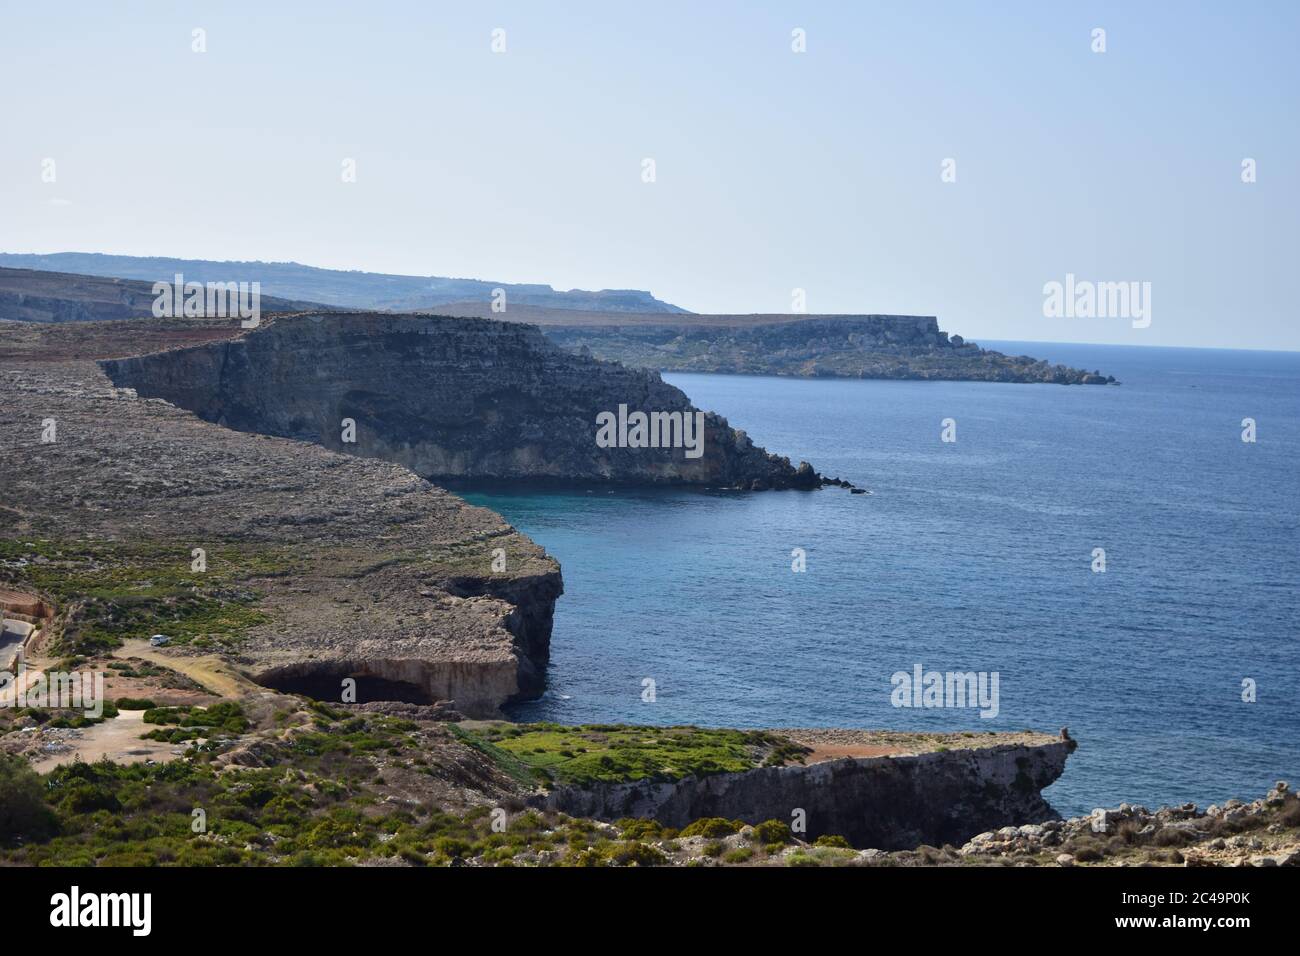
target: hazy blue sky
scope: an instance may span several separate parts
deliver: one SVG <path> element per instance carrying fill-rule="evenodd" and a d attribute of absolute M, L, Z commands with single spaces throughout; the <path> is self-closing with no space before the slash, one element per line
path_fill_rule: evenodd
<path fill-rule="evenodd" d="M 29 3 L 0 2 L 0 252 L 86 251 L 226 259 L 292 260 L 327 267 L 552 283 L 558 288 L 643 288 L 695 311 L 789 312 L 792 288 L 806 289 L 808 311 L 936 313 L 944 328 L 978 338 L 1300 349 L 1300 325 L 1289 289 L 1297 272 L 1300 3 L 1270 3 L 574 3 Z M 1140 330 L 1124 319 L 1044 318 L 1042 286 L 1069 273 L 1093 281 L 1150 281 L 1152 325 Z M 1240 181 L 1244 157 L 1258 161 L 1258 182 Z M 505 28 L 507 53 L 491 53 L 491 30 Z M 357 182 L 341 183 L 342 159 L 356 158 Z M 956 159 L 957 182 L 941 183 L 941 161 Z M 807 53 L 791 52 L 793 28 L 806 29 Z M 1091 52 L 1093 27 L 1106 29 L 1107 52 Z M 206 29 L 207 53 L 191 52 L 195 27 Z M 656 160 L 657 182 L 642 183 L 643 158 Z M 43 159 L 55 159 L 56 182 L 42 182 Z"/>

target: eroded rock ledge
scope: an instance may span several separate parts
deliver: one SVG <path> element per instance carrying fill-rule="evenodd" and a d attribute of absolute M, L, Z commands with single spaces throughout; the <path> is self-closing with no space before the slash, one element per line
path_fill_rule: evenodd
<path fill-rule="evenodd" d="M 701 817 L 721 817 L 755 823 L 770 819 L 789 820 L 795 807 L 806 811 L 807 839 L 837 833 L 856 846 L 887 850 L 910 849 L 922 844 L 959 846 L 978 833 L 1003 827 L 1061 819 L 1040 793 L 1061 775 L 1075 742 L 1038 735 L 1020 735 L 1026 738 L 1015 742 L 872 757 L 843 757 L 804 765 L 794 764 L 666 781 L 648 781 L 555 789 L 541 801 L 544 806 L 577 816 L 611 820 L 627 817 L 650 818 L 677 829 Z"/>
<path fill-rule="evenodd" d="M 700 455 L 688 455 L 687 448 L 599 447 L 596 416 L 620 410 L 697 414 L 684 392 L 663 382 L 658 373 L 572 354 L 553 345 L 536 327 L 488 320 L 374 313 L 317 313 L 275 317 L 229 339 L 102 362 L 112 382 L 190 410 L 205 419 L 239 430 L 309 440 L 342 452 L 396 462 L 427 478 L 588 481 L 640 484 L 686 484 L 761 489 L 818 487 L 820 479 L 810 466 L 767 453 L 715 413 L 703 413 L 704 437 Z M 346 441 L 345 420 L 355 422 L 355 441 Z"/>

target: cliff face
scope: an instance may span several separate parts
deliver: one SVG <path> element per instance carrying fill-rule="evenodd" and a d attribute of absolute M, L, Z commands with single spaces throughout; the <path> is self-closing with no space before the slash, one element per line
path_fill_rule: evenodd
<path fill-rule="evenodd" d="M 434 316 L 338 313 L 282 316 L 227 341 L 102 362 L 113 383 L 191 410 L 203 418 L 239 430 L 310 440 L 339 451 L 396 462 L 431 478 L 542 479 L 755 487 L 815 487 L 819 480 L 809 465 L 793 468 L 788 459 L 771 456 L 717 415 L 702 412 L 703 440 L 697 458 L 690 447 L 600 447 L 597 416 L 639 411 L 697 415 L 685 394 L 653 373 L 569 353 L 552 344 L 534 326 Z M 345 419 L 355 423 L 355 442 L 345 442 Z"/>
<path fill-rule="evenodd" d="M 1061 741 L 880 757 L 831 760 L 806 766 L 795 765 L 689 778 L 672 782 L 642 782 L 553 791 L 544 800 L 546 806 L 575 815 L 611 820 L 626 817 L 653 818 L 668 826 L 681 827 L 700 817 L 722 817 L 756 823 L 769 819 L 789 821 L 795 808 L 806 810 L 807 840 L 825 834 L 842 834 L 856 847 L 890 850 L 911 848 L 922 844 L 959 846 L 976 834 L 1005 826 L 1060 819 L 1039 792 L 1060 777 L 1073 743 Z"/>
<path fill-rule="evenodd" d="M 90 358 L 213 331 L 199 322 L 154 321 L 62 324 L 0 323 L 0 443 L 16 452 L 0 456 L 0 587 L 39 595 L 58 611 L 60 637 L 88 656 L 162 632 L 173 639 L 165 654 L 218 653 L 245 675 L 272 688 L 303 691 L 337 703 L 344 677 L 354 679 L 359 700 L 450 701 L 462 715 L 491 716 L 508 700 L 540 694 L 549 655 L 552 613 L 563 588 L 558 563 L 491 511 L 473 506 L 392 463 L 337 454 L 321 447 L 223 429 L 174 406 L 113 387 Z M 208 554 L 204 573 L 189 573 L 195 548 Z M 56 441 L 40 440 L 45 419 L 57 424 Z"/>
<path fill-rule="evenodd" d="M 709 316 L 714 319 L 754 320 L 746 324 L 687 325 L 665 321 L 660 324 L 547 326 L 547 335 L 560 346 L 575 350 L 586 349 L 594 356 L 661 370 L 892 379 L 959 380 L 1068 384 L 1109 384 L 1113 378 L 1022 356 L 1010 356 L 969 343 L 940 329 L 934 317 L 872 315 L 864 316 L 808 316 L 794 321 L 788 316 Z"/>
<path fill-rule="evenodd" d="M 1107 384 L 1115 380 L 1109 376 L 1050 363 L 1027 356 L 1011 356 L 977 346 L 940 329 L 935 316 L 864 314 L 687 314 L 621 313 L 513 305 L 499 318 L 541 326 L 551 340 L 565 348 L 633 366 L 662 370 L 814 377 L 983 381 L 1070 384 Z M 483 301 L 455 303 L 441 309 L 447 314 L 461 316 L 491 316 L 490 305 Z"/>

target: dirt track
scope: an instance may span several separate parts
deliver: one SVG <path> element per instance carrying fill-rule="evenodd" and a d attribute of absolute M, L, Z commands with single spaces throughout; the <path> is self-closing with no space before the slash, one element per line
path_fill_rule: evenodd
<path fill-rule="evenodd" d="M 158 762 L 165 762 L 176 758 L 185 747 L 170 743 L 140 739 L 141 735 L 154 727 L 143 722 L 144 711 L 120 711 L 117 717 L 83 729 L 64 731 L 60 741 L 71 748 L 32 762 L 33 769 L 43 774 L 77 759 L 90 763 L 105 757 L 116 763 L 131 764 L 151 759 Z"/>
<path fill-rule="evenodd" d="M 221 697 L 239 699 L 264 689 L 239 673 L 232 666 L 215 655 L 189 656 L 165 652 L 153 647 L 146 639 L 124 641 L 124 645 L 113 652 L 116 658 L 139 658 L 180 673 L 202 685 L 211 692 Z"/>

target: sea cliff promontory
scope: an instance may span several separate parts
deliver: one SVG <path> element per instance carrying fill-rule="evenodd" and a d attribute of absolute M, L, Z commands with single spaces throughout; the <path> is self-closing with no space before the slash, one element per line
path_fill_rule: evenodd
<path fill-rule="evenodd" d="M 863 314 L 685 314 L 615 313 L 514 306 L 498 317 L 540 325 L 550 339 L 566 349 L 633 366 L 669 371 L 808 377 L 1061 384 L 1113 384 L 1115 379 L 1098 371 L 1088 372 L 1024 355 L 1015 356 L 982 347 L 941 329 L 934 316 Z M 468 302 L 444 307 L 448 315 L 492 315 L 488 303 Z"/>
<path fill-rule="evenodd" d="M 228 339 L 103 361 L 104 369 L 115 384 L 190 410 L 202 418 L 237 430 L 309 440 L 341 452 L 394 461 L 427 478 L 698 485 L 755 489 L 817 487 L 821 481 L 811 467 L 765 452 L 720 416 L 695 408 L 681 390 L 663 382 L 658 373 L 565 352 L 532 326 L 481 319 L 381 313 L 306 313 L 268 317 L 259 328 L 239 331 Z M 625 422 L 639 413 L 653 423 L 638 436 Z M 611 421 L 618 427 L 602 431 L 602 423 Z"/>

